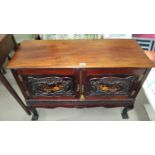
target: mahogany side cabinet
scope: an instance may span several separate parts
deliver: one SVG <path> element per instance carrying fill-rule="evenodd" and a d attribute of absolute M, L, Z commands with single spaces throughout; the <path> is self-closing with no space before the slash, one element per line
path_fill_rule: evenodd
<path fill-rule="evenodd" d="M 32 120 L 37 120 L 39 116 L 36 108 L 44 108 L 67 107 L 79 108 L 90 107 L 96 107 L 100 106 L 109 108 L 114 107 L 124 107 L 121 114 L 123 118 L 128 118 L 128 110 L 133 109 L 135 100 L 138 93 L 151 68 L 155 65 L 149 60 L 140 47 L 133 39 L 106 39 L 104 40 L 61 40 L 49 41 L 41 40 L 25 41 L 21 43 L 14 56 L 7 66 L 7 68 L 10 68 L 25 98 L 29 110 L 33 113 Z"/>

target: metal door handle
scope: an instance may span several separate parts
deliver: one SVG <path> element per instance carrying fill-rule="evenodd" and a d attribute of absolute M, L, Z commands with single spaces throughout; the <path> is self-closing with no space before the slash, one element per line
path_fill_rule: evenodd
<path fill-rule="evenodd" d="M 81 93 L 82 93 L 80 97 L 80 100 L 84 100 L 85 98 L 83 92 L 84 94 L 84 85 L 82 85 L 82 88 Z"/>

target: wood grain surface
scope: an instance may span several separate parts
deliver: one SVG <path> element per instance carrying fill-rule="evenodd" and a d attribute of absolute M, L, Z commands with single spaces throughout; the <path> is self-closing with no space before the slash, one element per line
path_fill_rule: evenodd
<path fill-rule="evenodd" d="M 12 69 L 23 68 L 82 68 L 80 67 L 89 68 L 124 68 L 128 67 L 141 68 L 150 68 L 155 66 L 148 58 L 138 44 L 134 40 L 130 39 L 105 39 L 103 40 L 49 40 L 38 40 L 26 41 L 22 42 L 18 49 L 13 58 L 9 63 L 7 67 Z"/>
<path fill-rule="evenodd" d="M 145 53 L 148 57 L 154 64 L 155 66 L 155 51 L 145 51 Z"/>

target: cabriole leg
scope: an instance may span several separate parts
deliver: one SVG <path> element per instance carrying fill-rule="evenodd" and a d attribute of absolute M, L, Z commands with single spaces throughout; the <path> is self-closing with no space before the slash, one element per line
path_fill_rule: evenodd
<path fill-rule="evenodd" d="M 121 114 L 123 119 L 128 119 L 129 118 L 128 113 L 128 111 L 134 108 L 134 106 L 132 105 L 128 107 L 126 107 L 123 109 Z"/>
<path fill-rule="evenodd" d="M 39 116 L 38 112 L 37 111 L 34 107 L 29 107 L 29 108 L 31 111 L 33 115 L 32 114 L 32 119 L 30 120 L 34 121 L 38 120 Z"/>

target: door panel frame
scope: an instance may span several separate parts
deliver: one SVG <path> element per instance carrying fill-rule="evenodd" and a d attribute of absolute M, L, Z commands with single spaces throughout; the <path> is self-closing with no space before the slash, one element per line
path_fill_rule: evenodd
<path fill-rule="evenodd" d="M 43 99 L 61 99 L 59 98 L 66 100 L 70 99 L 74 99 L 79 98 L 80 94 L 80 84 L 79 69 L 18 69 L 16 70 L 12 70 L 12 72 L 17 82 L 18 83 L 23 94 L 26 99 L 38 99 L 36 100 Z M 23 77 L 28 76 L 40 76 L 38 75 L 42 76 L 46 76 L 47 74 L 47 78 L 49 75 L 60 76 L 70 76 L 75 77 L 74 80 L 75 80 L 74 82 L 75 86 L 74 86 L 75 91 L 75 95 L 65 96 L 66 95 L 62 96 L 61 95 L 53 96 L 33 96 L 29 91 L 28 84 L 27 86 L 26 82 L 25 82 Z"/>
<path fill-rule="evenodd" d="M 124 76 L 137 76 L 137 80 L 134 81 L 132 87 L 131 94 L 132 92 L 132 90 L 137 91 L 137 87 L 138 87 L 141 81 L 140 79 L 139 81 L 139 78 L 142 74 L 142 78 L 144 77 L 146 69 L 132 68 L 124 68 L 126 69 L 120 68 L 111 68 L 99 69 L 95 69 L 91 68 L 89 69 L 85 69 L 83 75 L 83 82 L 85 89 L 85 93 L 87 90 L 87 77 L 89 76 L 96 77 L 100 77 L 98 76 L 102 77 L 102 75 L 106 75 L 106 77 L 109 75 L 115 77 L 121 77 L 121 75 Z M 105 96 L 101 96 L 97 95 L 91 96 L 86 95 L 86 93 L 83 95 L 85 95 L 85 99 L 107 99 L 105 98 L 112 99 L 116 99 L 120 98 L 123 99 L 132 97 L 133 98 L 131 95 L 132 94 L 126 95 L 121 95 Z"/>

